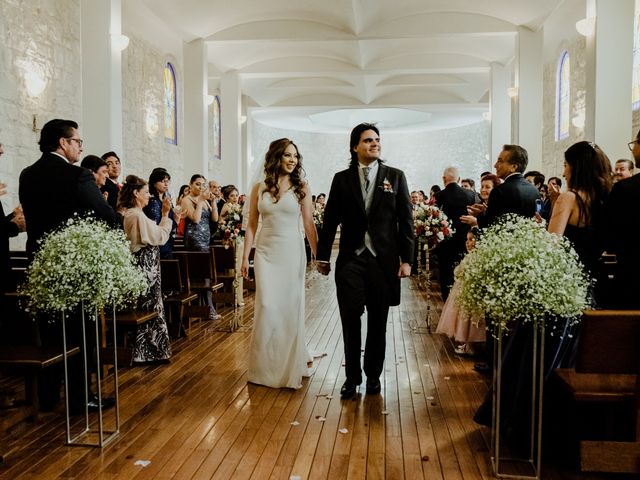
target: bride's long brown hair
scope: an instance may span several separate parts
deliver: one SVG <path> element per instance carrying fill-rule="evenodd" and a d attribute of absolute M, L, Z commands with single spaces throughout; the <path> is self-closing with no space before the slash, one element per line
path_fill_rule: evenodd
<path fill-rule="evenodd" d="M 303 158 L 294 142 L 287 138 L 282 138 L 277 140 L 272 141 L 265 156 L 264 170 L 265 176 L 266 191 L 270 192 L 276 203 L 279 199 L 280 187 L 279 189 L 278 180 L 281 174 L 282 168 L 281 164 L 284 153 L 289 145 L 293 145 L 298 155 L 298 162 L 295 168 L 289 175 L 291 186 L 300 203 L 306 195 L 303 190 L 304 182 L 302 177 L 304 173 L 301 163 Z"/>

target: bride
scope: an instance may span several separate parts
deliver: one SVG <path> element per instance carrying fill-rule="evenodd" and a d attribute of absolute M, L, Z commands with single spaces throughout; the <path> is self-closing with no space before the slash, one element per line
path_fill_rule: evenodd
<path fill-rule="evenodd" d="M 253 185 L 250 196 L 249 217 L 246 229 L 242 265 L 242 275 L 248 279 L 249 263 L 249 254 L 253 244 L 260 215 L 262 219 L 261 230 L 257 236 L 254 264 L 256 288 L 254 325 L 251 349 L 249 356 L 248 381 L 274 388 L 287 387 L 300 389 L 303 376 L 308 376 L 308 364 L 312 359 L 306 347 L 305 324 L 304 278 L 306 266 L 303 230 L 307 237 L 314 259 L 317 245 L 317 235 L 313 219 L 313 206 L 308 184 L 302 177 L 301 157 L 295 144 L 287 137 L 271 142 L 264 163 L 264 181 Z"/>

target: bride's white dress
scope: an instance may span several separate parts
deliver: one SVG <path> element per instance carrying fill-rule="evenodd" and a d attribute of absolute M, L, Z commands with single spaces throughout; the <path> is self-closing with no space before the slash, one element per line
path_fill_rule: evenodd
<path fill-rule="evenodd" d="M 275 204 L 269 192 L 260 195 L 258 199 L 258 210 L 262 218 L 262 226 L 257 236 L 254 263 L 256 286 L 254 323 L 251 349 L 249 357 L 248 378 L 250 382 L 276 388 L 285 387 L 300 389 L 302 377 L 310 374 L 306 364 L 312 360 L 306 346 L 304 281 L 306 262 L 300 205 L 292 189 L 281 194 L 280 200 Z M 264 191 L 264 184 L 261 184 L 260 191 Z"/>

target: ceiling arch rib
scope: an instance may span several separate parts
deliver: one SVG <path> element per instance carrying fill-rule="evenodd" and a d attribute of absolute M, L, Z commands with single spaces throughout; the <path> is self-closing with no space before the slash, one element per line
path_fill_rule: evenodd
<path fill-rule="evenodd" d="M 336 41 L 356 40 L 357 36 L 353 32 L 315 21 L 296 19 L 279 19 L 273 20 L 256 21 L 238 24 L 204 38 L 208 42 L 239 42 L 243 43 L 257 41 L 270 41 L 274 42 L 285 41 L 321 41 L 325 42 Z"/>
<path fill-rule="evenodd" d="M 385 20 L 369 27 L 359 34 L 359 38 L 365 40 L 369 38 L 383 39 L 396 38 L 429 37 L 442 35 L 451 36 L 472 36 L 497 35 L 514 36 L 517 32 L 517 26 L 509 22 L 491 16 L 468 13 L 449 13 L 433 12 L 431 13 L 411 14 L 389 20 Z"/>
<path fill-rule="evenodd" d="M 457 54 L 410 53 L 390 56 L 378 59 L 370 63 L 366 66 L 366 70 L 373 73 L 382 71 L 395 72 L 399 74 L 418 73 L 481 73 L 489 71 L 490 64 L 487 60 L 469 55 Z"/>

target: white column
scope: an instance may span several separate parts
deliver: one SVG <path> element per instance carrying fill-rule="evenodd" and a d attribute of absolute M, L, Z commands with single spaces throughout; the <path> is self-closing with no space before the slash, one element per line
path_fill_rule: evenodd
<path fill-rule="evenodd" d="M 242 185 L 242 161 L 243 157 L 242 152 L 242 137 L 241 114 L 242 109 L 241 100 L 241 91 L 240 78 L 237 71 L 232 71 L 222 75 L 220 87 L 221 95 L 221 150 L 222 162 L 221 177 L 219 180 L 221 184 L 233 184 L 238 186 Z"/>
<path fill-rule="evenodd" d="M 193 174 L 201 174 L 208 178 L 208 137 L 207 133 L 208 123 L 207 101 L 208 87 L 208 69 L 207 46 L 203 40 L 199 39 L 185 44 L 183 48 L 184 66 L 184 118 L 183 153 L 185 184 Z"/>
<path fill-rule="evenodd" d="M 511 100 L 506 92 L 510 86 L 510 70 L 502 64 L 491 62 L 490 81 L 490 105 L 491 125 L 490 166 L 494 163 L 502 149 L 503 144 L 511 144 Z"/>
<path fill-rule="evenodd" d="M 633 21 L 635 8 L 634 0 L 620 0 L 612 1 L 596 0 L 596 31 L 594 40 L 595 70 L 593 77 L 595 85 L 587 85 L 587 96 L 592 95 L 591 103 L 594 107 L 593 116 L 593 136 L 584 135 L 587 140 L 593 139 L 607 154 L 612 161 L 621 158 L 629 158 L 629 152 L 626 145 L 634 136 L 632 129 L 632 113 L 631 100 L 632 78 Z"/>
<path fill-rule="evenodd" d="M 111 150 L 121 155 L 123 166 L 126 162 L 126 152 L 123 152 L 122 117 L 122 73 L 121 62 L 122 52 L 113 45 L 112 38 L 121 35 L 121 0 L 81 0 L 82 81 L 82 118 L 78 119 L 82 136 L 85 141 L 84 150 L 100 155 Z"/>
<path fill-rule="evenodd" d="M 529 161 L 528 170 L 540 170 L 542 165 L 543 93 L 543 30 L 534 32 L 525 27 L 519 27 L 516 43 L 517 62 L 516 73 L 516 84 L 518 88 L 517 107 L 517 137 L 516 142 L 527 150 Z"/>

